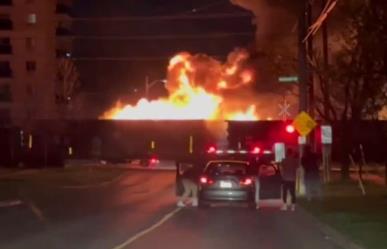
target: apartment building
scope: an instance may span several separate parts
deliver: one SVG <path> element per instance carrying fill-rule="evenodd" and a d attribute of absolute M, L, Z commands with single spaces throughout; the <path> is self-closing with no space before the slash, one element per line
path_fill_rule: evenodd
<path fill-rule="evenodd" d="M 58 57 L 65 56 L 71 56 L 71 0 L 0 0 L 0 120 L 16 125 L 22 125 L 30 120 L 39 119 L 48 119 L 57 118 L 55 98 L 55 89 Z"/>

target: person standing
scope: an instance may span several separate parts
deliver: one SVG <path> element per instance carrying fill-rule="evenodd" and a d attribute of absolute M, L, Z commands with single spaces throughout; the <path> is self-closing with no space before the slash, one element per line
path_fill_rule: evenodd
<path fill-rule="evenodd" d="M 185 207 L 189 202 L 194 207 L 198 207 L 198 177 L 199 179 L 198 171 L 195 167 L 194 165 L 189 165 L 187 169 L 184 170 L 180 178 L 183 186 L 184 190 L 183 194 L 178 198 L 177 206 L 180 207 Z"/>
<path fill-rule="evenodd" d="M 286 158 L 282 160 L 281 165 L 281 173 L 283 182 L 282 183 L 282 191 L 283 205 L 281 209 L 282 210 L 287 210 L 289 205 L 288 205 L 287 201 L 288 193 L 289 191 L 291 198 L 291 202 L 290 209 L 291 211 L 295 211 L 296 198 L 295 188 L 296 184 L 297 173 L 299 166 L 299 159 L 296 154 L 293 150 L 289 148 L 286 154 Z"/>
<path fill-rule="evenodd" d="M 258 160 L 258 158 L 254 158 L 250 161 L 250 165 L 252 165 L 251 170 L 252 168 L 252 172 L 249 172 L 256 177 L 254 177 L 255 183 L 255 201 L 256 209 L 258 210 L 260 207 L 260 176 L 259 172 L 262 165 L 259 165 Z"/>
<path fill-rule="evenodd" d="M 316 153 L 312 152 L 311 148 L 308 144 L 307 146 L 305 146 L 303 155 L 301 159 L 301 164 L 304 170 L 305 185 L 306 195 L 308 201 L 312 200 L 312 198 L 316 197 L 320 198 L 321 196 L 320 180 L 319 171 L 319 162 L 318 157 Z"/>
<path fill-rule="evenodd" d="M 178 200 L 182 195 L 184 191 L 184 188 L 182 182 L 182 172 L 183 174 L 181 167 L 182 167 L 180 162 L 178 161 L 176 161 L 176 167 L 175 188 L 175 195 L 177 196 Z"/>

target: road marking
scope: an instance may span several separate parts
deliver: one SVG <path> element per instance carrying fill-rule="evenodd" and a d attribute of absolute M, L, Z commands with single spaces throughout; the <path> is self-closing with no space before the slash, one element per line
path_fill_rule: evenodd
<path fill-rule="evenodd" d="M 12 207 L 17 206 L 22 204 L 24 203 L 20 200 L 11 200 L 9 201 L 1 201 L 0 204 L 0 208 Z"/>
<path fill-rule="evenodd" d="M 131 244 L 140 238 L 154 230 L 164 224 L 164 223 L 170 219 L 177 213 L 181 210 L 181 208 L 177 208 L 163 217 L 162 219 L 150 227 L 136 234 L 123 243 L 113 248 L 114 249 L 122 249 Z"/>

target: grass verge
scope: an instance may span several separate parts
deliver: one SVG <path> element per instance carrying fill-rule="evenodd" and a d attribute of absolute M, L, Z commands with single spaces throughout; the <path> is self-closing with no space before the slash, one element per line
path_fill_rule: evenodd
<path fill-rule="evenodd" d="M 387 245 L 387 189 L 373 185 L 366 185 L 367 195 L 362 197 L 360 190 L 355 182 L 338 182 L 324 186 L 324 199 L 320 201 L 314 201 L 308 202 L 304 200 L 300 202 L 303 207 L 323 222 L 331 226 L 356 243 L 368 249 L 385 249 Z"/>

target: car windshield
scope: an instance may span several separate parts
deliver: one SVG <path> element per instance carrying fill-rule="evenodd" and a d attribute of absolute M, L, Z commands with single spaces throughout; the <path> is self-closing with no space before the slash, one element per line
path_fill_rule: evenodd
<path fill-rule="evenodd" d="M 209 164 L 208 165 L 205 170 L 205 173 L 210 176 L 214 176 L 239 175 L 246 175 L 247 173 L 247 163 L 239 162 L 213 162 Z"/>

